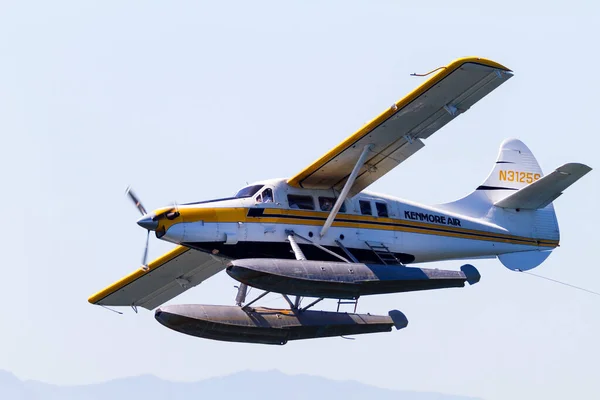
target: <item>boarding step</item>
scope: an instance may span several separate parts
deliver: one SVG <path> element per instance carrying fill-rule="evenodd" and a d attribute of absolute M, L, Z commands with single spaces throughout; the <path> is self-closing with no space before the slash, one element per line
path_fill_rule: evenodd
<path fill-rule="evenodd" d="M 384 265 L 403 265 L 393 252 L 391 252 L 387 246 L 383 243 L 378 242 L 374 242 L 364 241 L 367 245 Z"/>
<path fill-rule="evenodd" d="M 349 299 L 338 299 L 337 310 L 337 312 L 340 312 L 340 306 L 345 305 L 353 305 L 354 307 L 354 313 L 356 313 L 357 306 L 358 302 L 358 298 L 354 298 L 356 299 L 347 300 Z"/>

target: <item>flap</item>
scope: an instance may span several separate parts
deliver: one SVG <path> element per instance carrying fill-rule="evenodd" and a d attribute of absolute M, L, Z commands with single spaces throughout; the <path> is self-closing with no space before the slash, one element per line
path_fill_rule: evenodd
<path fill-rule="evenodd" d="M 106 288 L 90 297 L 88 301 L 93 304 L 109 306 L 138 306 L 151 310 L 195 286 L 224 269 L 226 265 L 226 259 L 183 246 L 179 246 L 148 264 L 148 270 L 144 271 L 141 267 L 137 270 Z"/>
<path fill-rule="evenodd" d="M 512 76 L 510 70 L 500 64 L 481 58 L 471 57 L 456 60 L 444 67 L 412 92 L 385 111 L 311 165 L 288 181 L 291 186 L 316 189 L 342 189 L 365 146 L 370 144 L 374 146 L 360 172 L 350 192 L 350 196 L 358 193 L 408 158 L 425 145 L 421 140 L 427 138 L 469 108 Z"/>
<path fill-rule="evenodd" d="M 513 209 L 528 209 L 532 210 L 544 208 L 562 194 L 563 191 L 589 172 L 591 168 L 583 164 L 575 163 L 569 163 L 560 167 L 550 174 L 536 181 L 494 204 L 495 206 Z"/>

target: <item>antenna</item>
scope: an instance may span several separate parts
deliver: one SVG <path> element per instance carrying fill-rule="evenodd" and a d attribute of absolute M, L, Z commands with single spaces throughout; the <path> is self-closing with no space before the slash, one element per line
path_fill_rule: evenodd
<path fill-rule="evenodd" d="M 529 272 L 518 269 L 515 269 L 515 271 L 530 275 L 536 277 L 567 286 L 576 289 L 590 293 L 595 295 L 600 296 L 600 293 L 590 290 L 577 286 L 564 282 L 560 281 L 550 278 L 539 275 Z"/>

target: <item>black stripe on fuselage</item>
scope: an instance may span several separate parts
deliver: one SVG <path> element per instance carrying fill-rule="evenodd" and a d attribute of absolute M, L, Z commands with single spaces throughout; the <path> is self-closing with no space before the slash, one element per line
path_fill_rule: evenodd
<path fill-rule="evenodd" d="M 250 217 L 258 217 L 263 216 L 265 208 L 249 208 L 248 211 L 247 216 Z"/>
<path fill-rule="evenodd" d="M 497 236 L 492 233 L 479 233 L 458 231 L 441 227 L 426 227 L 401 223 L 397 223 L 373 221 L 364 221 L 341 218 L 336 218 L 334 222 L 343 222 L 361 224 L 359 223 L 380 226 L 402 227 L 426 231 L 431 231 L 438 232 L 459 234 L 472 237 L 475 239 L 482 238 L 516 241 L 531 245 L 535 243 L 535 240 L 531 239 L 508 238 L 501 236 Z M 326 217 L 292 215 L 286 214 L 263 214 L 260 216 L 267 218 L 299 219 L 302 220 L 310 220 L 322 222 L 326 221 Z M 247 215 L 250 216 L 250 210 Z"/>

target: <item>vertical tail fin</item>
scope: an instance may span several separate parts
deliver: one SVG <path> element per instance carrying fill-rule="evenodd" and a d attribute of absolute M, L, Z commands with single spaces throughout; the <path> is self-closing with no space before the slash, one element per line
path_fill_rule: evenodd
<path fill-rule="evenodd" d="M 565 164 L 545 177 L 537 161 L 527 146 L 517 139 L 507 139 L 501 145 L 497 159 L 491 172 L 483 184 L 467 196 L 457 201 L 439 206 L 440 208 L 475 218 L 481 219 L 505 229 L 513 235 L 536 239 L 538 246 L 537 250 L 523 250 L 496 255 L 506 268 L 524 270 L 535 268 L 547 258 L 553 248 L 557 246 L 560 238 L 558 223 L 552 202 L 568 187 L 591 170 L 588 166 L 576 163 Z"/>
<path fill-rule="evenodd" d="M 543 177 L 543 173 L 536 159 L 528 147 L 522 141 L 515 139 L 507 139 L 501 145 L 497 160 L 492 171 L 484 183 L 476 189 L 482 191 L 486 196 L 491 204 L 497 203 L 515 192 L 536 181 Z"/>
<path fill-rule="evenodd" d="M 473 217 L 480 218 L 488 218 L 494 204 L 506 198 L 527 185 L 541 179 L 543 173 L 537 161 L 527 146 L 518 139 L 505 139 L 500 147 L 497 159 L 492 170 L 486 179 L 474 192 L 459 200 L 439 206 L 442 208 Z"/>

